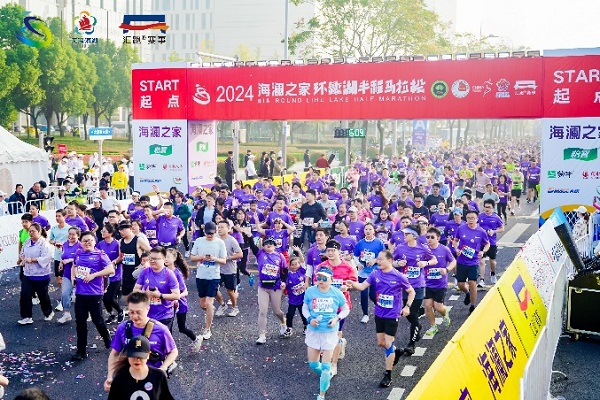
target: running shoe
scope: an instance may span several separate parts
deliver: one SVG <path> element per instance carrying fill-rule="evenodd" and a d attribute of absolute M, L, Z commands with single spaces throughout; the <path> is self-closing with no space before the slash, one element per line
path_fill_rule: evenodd
<path fill-rule="evenodd" d="M 68 322 L 72 321 L 72 317 L 70 313 L 66 312 L 67 313 L 64 313 L 62 317 L 57 320 L 58 323 L 60 324 L 64 324 Z"/>
<path fill-rule="evenodd" d="M 202 336 L 204 340 L 208 340 L 212 337 L 212 333 L 211 330 L 207 329 L 205 329 L 202 334 Z"/>
<path fill-rule="evenodd" d="M 285 319 L 283 323 L 280 323 L 279 330 L 280 336 L 285 336 L 286 333 L 288 328 L 286 324 L 286 323 Z"/>
<path fill-rule="evenodd" d="M 491 275 L 491 283 L 495 285 L 497 283 L 497 279 L 496 275 Z"/>
<path fill-rule="evenodd" d="M 364 324 L 367 324 L 369 321 L 369 317 L 368 315 L 364 315 L 361 320 L 360 322 Z"/>
<path fill-rule="evenodd" d="M 231 309 L 227 315 L 229 317 L 234 317 L 238 315 L 239 313 L 240 312 L 238 307 L 233 307 L 235 308 L 231 308 Z"/>
<path fill-rule="evenodd" d="M 203 337 L 201 336 L 197 336 L 197 338 L 193 341 L 191 346 L 193 352 L 198 352 L 202 349 L 201 348 L 203 341 Z"/>
<path fill-rule="evenodd" d="M 24 318 L 16 322 L 20 325 L 34 324 L 32 323 L 34 322 L 32 318 Z"/>
<path fill-rule="evenodd" d="M 469 309 L 469 314 L 470 314 L 475 310 L 475 306 L 473 305 L 471 305 Z"/>
<path fill-rule="evenodd" d="M 58 301 L 58 303 L 56 307 L 55 306 L 55 311 L 57 311 L 62 312 L 63 310 L 63 306 L 61 301 Z"/>
<path fill-rule="evenodd" d="M 510 213 L 511 216 L 515 216 L 515 212 L 511 210 Z"/>
<path fill-rule="evenodd" d="M 293 333 L 293 329 L 289 327 L 288 327 L 283 335 L 284 338 L 289 338 L 291 337 Z"/>
<path fill-rule="evenodd" d="M 397 365 L 400 359 L 400 358 L 404 353 L 404 349 L 396 348 L 395 351 L 393 366 Z"/>
<path fill-rule="evenodd" d="M 409 342 L 408 346 L 404 348 L 404 354 L 408 356 L 412 356 L 415 352 L 415 342 L 411 341 L 412 342 Z"/>
<path fill-rule="evenodd" d="M 425 332 L 425 336 L 429 338 L 433 338 L 438 332 L 439 330 L 437 326 L 438 325 L 433 325 Z"/>
<path fill-rule="evenodd" d="M 317 395 L 317 396 L 316 400 L 325 400 L 325 397 L 320 395 Z"/>
<path fill-rule="evenodd" d="M 81 361 L 85 360 L 88 356 L 87 353 L 82 353 L 78 352 L 72 356 L 71 359 L 73 361 Z"/>
<path fill-rule="evenodd" d="M 52 321 L 53 318 L 55 314 L 53 313 L 55 312 L 51 312 L 49 315 L 44 317 L 44 320 L 47 321 Z"/>
<path fill-rule="evenodd" d="M 464 305 L 469 305 L 471 301 L 470 300 L 470 292 L 467 292 L 465 295 L 465 296 L 463 300 Z"/>
<path fill-rule="evenodd" d="M 220 306 L 215 313 L 215 316 L 224 316 L 228 308 L 227 304 L 222 304 L 224 305 L 220 305 Z"/>
<path fill-rule="evenodd" d="M 483 278 L 480 278 L 478 281 L 477 286 L 480 288 L 485 288 L 485 282 Z"/>
<path fill-rule="evenodd" d="M 116 315 L 110 314 L 108 318 L 105 320 L 105 324 L 109 325 L 110 324 L 114 323 L 116 321 L 117 317 Z"/>
<path fill-rule="evenodd" d="M 346 353 L 346 349 L 347 341 L 344 337 L 339 340 L 341 347 L 340 353 L 338 358 L 340 359 L 344 359 Z"/>
<path fill-rule="evenodd" d="M 258 339 L 256 340 L 256 344 L 259 345 L 265 344 L 266 342 L 266 336 L 263 332 L 263 334 L 259 335 Z"/>
<path fill-rule="evenodd" d="M 117 322 L 120 323 L 124 321 L 124 313 L 122 310 L 122 312 L 118 314 L 117 318 Z"/>
<path fill-rule="evenodd" d="M 33 297 L 32 300 L 32 304 L 35 305 L 39 305 L 40 303 L 40 301 L 38 297 Z"/>
<path fill-rule="evenodd" d="M 330 368 L 331 374 L 332 378 L 333 377 L 337 375 L 337 364 L 331 364 L 331 370 Z"/>
<path fill-rule="evenodd" d="M 446 310 L 446 314 L 443 318 L 443 322 L 442 322 L 444 327 L 449 327 L 451 323 L 451 319 L 449 315 L 449 310 Z"/>
<path fill-rule="evenodd" d="M 383 388 L 386 388 L 390 386 L 392 382 L 391 375 L 386 372 L 384 375 L 384 376 L 380 382 L 379 386 Z"/>

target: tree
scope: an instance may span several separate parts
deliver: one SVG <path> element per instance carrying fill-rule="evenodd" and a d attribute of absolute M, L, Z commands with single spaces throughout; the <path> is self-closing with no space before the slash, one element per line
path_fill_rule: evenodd
<path fill-rule="evenodd" d="M 14 107 L 2 107 L 1 105 L 4 103 L 10 102 L 10 95 L 13 89 L 17 86 L 19 78 L 19 72 L 11 68 L 11 66 L 6 63 L 6 52 L 0 48 L 0 82 L 3 82 L 0 86 L 0 125 L 10 128 L 11 122 L 15 120 L 16 112 L 14 112 Z"/>

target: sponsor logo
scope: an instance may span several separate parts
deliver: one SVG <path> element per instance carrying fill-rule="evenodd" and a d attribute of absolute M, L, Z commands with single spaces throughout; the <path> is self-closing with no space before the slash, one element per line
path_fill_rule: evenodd
<path fill-rule="evenodd" d="M 183 169 L 183 165 L 181 164 L 163 164 L 162 166 L 163 170 L 167 171 L 182 171 Z"/>
<path fill-rule="evenodd" d="M 480 85 L 475 85 L 471 87 L 471 90 L 475 93 L 479 93 L 483 92 L 483 96 L 485 97 L 486 95 L 492 91 L 493 86 L 493 82 L 489 79 L 488 79 Z"/>
<path fill-rule="evenodd" d="M 592 161 L 598 159 L 598 149 L 596 148 L 591 149 L 577 148 L 566 148 L 563 152 L 564 157 L 562 159 L 567 160 Z"/>
<path fill-rule="evenodd" d="M 166 23 L 165 15 L 123 15 L 123 21 L 119 27 L 119 28 L 123 29 L 123 34 L 127 34 L 130 30 L 134 31 L 151 30 L 160 30 L 161 33 L 165 34 L 169 27 Z M 132 22 L 144 22 L 141 24 L 132 25 Z"/>
<path fill-rule="evenodd" d="M 509 90 L 510 86 L 510 82 L 503 78 L 496 82 L 497 91 L 496 96 L 496 98 L 509 98 L 510 96 Z"/>
<path fill-rule="evenodd" d="M 196 103 L 200 105 L 206 105 L 210 103 L 211 99 L 210 95 L 206 90 L 206 89 L 199 84 L 195 84 L 196 90 L 192 98 L 192 100 Z"/>
<path fill-rule="evenodd" d="M 520 96 L 524 95 L 528 96 L 536 94 L 537 85 L 535 80 L 517 80 L 514 85 L 515 95 Z"/>
<path fill-rule="evenodd" d="M 582 178 L 585 179 L 600 179 L 600 171 L 583 171 L 582 174 Z"/>
<path fill-rule="evenodd" d="M 467 96 L 470 90 L 470 88 L 469 84 L 466 80 L 460 79 L 454 82 L 452 86 L 452 92 L 455 97 L 459 98 L 463 98 Z"/>
<path fill-rule="evenodd" d="M 94 33 L 97 22 L 97 18 L 93 16 L 87 11 L 81 11 L 78 17 L 74 17 L 74 32 L 79 35 L 91 35 Z"/>
<path fill-rule="evenodd" d="M 152 155 L 156 155 L 167 156 L 172 155 L 173 151 L 173 146 L 171 145 L 162 145 L 154 144 L 150 146 L 149 147 L 149 154 Z"/>
<path fill-rule="evenodd" d="M 158 183 L 162 182 L 162 179 L 157 179 L 145 178 L 141 178 L 140 181 L 142 183 Z"/>
<path fill-rule="evenodd" d="M 198 141 L 196 145 L 196 151 L 199 152 L 208 152 L 209 148 L 209 144 L 208 142 L 204 142 Z"/>
<path fill-rule="evenodd" d="M 571 178 L 571 177 L 574 173 L 574 171 L 569 171 L 553 170 L 549 170 L 547 176 L 549 179 L 564 178 Z"/>
<path fill-rule="evenodd" d="M 24 12 L 23 26 L 20 30 L 16 32 L 16 38 L 23 43 L 31 47 L 39 48 L 46 47 L 52 42 L 52 34 L 46 23 L 39 17 L 31 15 L 29 11 Z"/>
<path fill-rule="evenodd" d="M 447 95 L 449 90 L 448 85 L 445 81 L 441 80 L 434 81 L 431 87 L 431 92 L 433 96 L 439 99 L 443 98 Z"/>
<path fill-rule="evenodd" d="M 559 194 L 578 194 L 580 193 L 580 189 L 565 188 L 559 188 L 549 187 L 547 191 L 547 193 L 552 194 L 550 193 Z"/>
<path fill-rule="evenodd" d="M 173 183 L 177 184 L 181 184 L 182 182 L 182 178 L 178 177 L 174 177 L 173 179 Z"/>
<path fill-rule="evenodd" d="M 157 166 L 156 164 L 152 164 L 140 163 L 139 166 L 139 170 L 142 171 L 148 170 L 152 170 L 157 168 Z"/>
<path fill-rule="evenodd" d="M 513 283 L 512 288 L 516 296 L 519 306 L 520 310 L 525 313 L 525 317 L 528 317 L 526 312 L 529 307 L 529 303 L 533 304 L 533 302 L 531 294 L 527 288 L 520 274 Z"/>

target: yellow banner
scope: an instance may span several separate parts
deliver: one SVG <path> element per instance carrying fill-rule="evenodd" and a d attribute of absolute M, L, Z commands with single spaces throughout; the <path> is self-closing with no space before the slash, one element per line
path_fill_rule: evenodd
<path fill-rule="evenodd" d="M 518 399 L 520 382 L 527 360 L 527 355 L 497 288 L 492 288 L 474 312 L 457 332 L 407 398 L 409 400 L 440 399 L 466 400 L 483 399 Z"/>
<path fill-rule="evenodd" d="M 497 286 L 505 306 L 518 333 L 520 339 L 528 356 L 530 355 L 539 337 L 541 330 L 545 325 L 547 316 L 547 309 L 528 271 L 523 259 L 517 257 L 499 280 Z"/>

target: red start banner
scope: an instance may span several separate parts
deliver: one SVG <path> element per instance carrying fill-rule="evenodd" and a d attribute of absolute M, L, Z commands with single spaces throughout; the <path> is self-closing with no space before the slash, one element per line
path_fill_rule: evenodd
<path fill-rule="evenodd" d="M 550 118 L 563 117 L 595 117 L 600 116 L 600 56 L 573 56 L 569 57 L 544 57 L 544 117 Z"/>
<path fill-rule="evenodd" d="M 600 116 L 600 81 L 598 69 L 592 66 L 600 64 L 600 56 L 570 56 L 564 57 L 509 58 L 437 61 L 250 67 L 169 68 L 169 64 L 153 64 L 151 68 L 141 64 L 136 65 L 132 73 L 133 119 L 244 120 L 353 120 L 376 119 L 479 119 L 534 118 L 566 116 Z"/>

